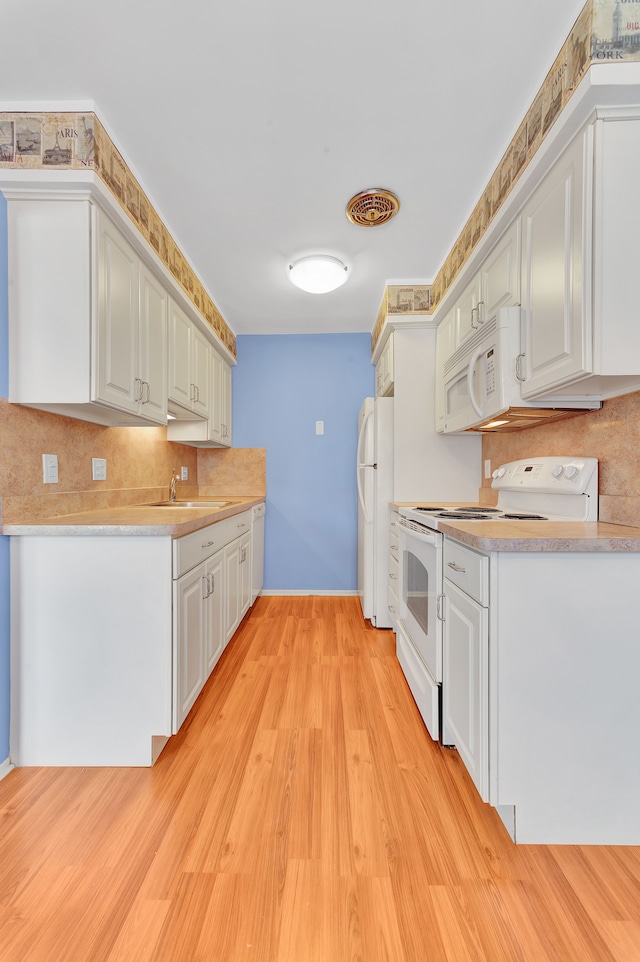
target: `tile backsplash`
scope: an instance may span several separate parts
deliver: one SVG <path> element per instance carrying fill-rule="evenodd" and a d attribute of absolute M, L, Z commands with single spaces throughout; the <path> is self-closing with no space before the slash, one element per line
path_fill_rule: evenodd
<path fill-rule="evenodd" d="M 36 521 L 48 517 L 113 506 L 141 503 L 168 497 L 171 472 L 186 466 L 190 475 L 187 483 L 178 482 L 178 497 L 202 494 L 266 495 L 266 457 L 263 449 L 203 450 L 167 441 L 166 428 L 105 427 L 12 404 L 0 397 L 0 496 L 2 500 L 2 522 Z M 59 483 L 44 485 L 42 478 L 42 457 L 45 453 L 58 455 Z M 94 481 L 90 478 L 93 457 L 107 459 L 107 481 Z M 197 485 L 200 472 L 208 489 L 203 490 Z"/>
<path fill-rule="evenodd" d="M 599 493 L 600 521 L 640 526 L 640 391 L 605 401 L 601 410 L 584 413 L 566 420 L 503 435 L 498 433 L 484 434 L 482 444 L 483 460 L 490 459 L 492 470 L 500 464 L 526 457 L 560 455 L 594 457 L 599 460 Z M 481 494 L 482 500 L 490 504 L 495 498 L 488 479 L 484 479 Z"/>

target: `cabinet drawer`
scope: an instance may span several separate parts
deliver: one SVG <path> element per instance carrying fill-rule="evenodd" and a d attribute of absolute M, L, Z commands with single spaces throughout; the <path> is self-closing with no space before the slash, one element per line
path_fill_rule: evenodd
<path fill-rule="evenodd" d="M 388 595 L 388 608 L 394 628 L 398 617 L 399 607 L 397 594 L 395 593 L 394 586 L 390 585 Z"/>
<path fill-rule="evenodd" d="M 483 606 L 488 606 L 488 557 L 479 553 L 445 537 L 444 548 L 444 577 L 454 583 Z"/>
<path fill-rule="evenodd" d="M 399 515 L 394 512 L 391 516 L 392 519 L 390 525 L 390 553 L 397 561 L 399 557 L 399 541 L 397 521 Z"/>
<path fill-rule="evenodd" d="M 233 517 L 225 519 L 178 539 L 173 541 L 173 577 L 176 579 L 202 561 L 208 558 L 235 539 L 251 529 L 251 512 L 247 511 Z"/>
<path fill-rule="evenodd" d="M 391 555 L 390 554 L 389 565 L 389 577 L 390 587 L 397 595 L 398 589 L 398 580 L 399 564 L 398 559 Z"/>

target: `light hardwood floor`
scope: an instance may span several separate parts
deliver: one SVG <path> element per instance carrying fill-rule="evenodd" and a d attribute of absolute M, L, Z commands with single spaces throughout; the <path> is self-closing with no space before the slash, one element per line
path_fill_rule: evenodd
<path fill-rule="evenodd" d="M 361 617 L 357 598 L 260 598 L 225 653 L 181 732 L 171 741 L 153 769 L 19 769 L 0 782 L 0 959 L 4 962 L 236 962 L 634 962 L 640 961 L 640 848 L 514 846 L 495 813 L 480 801 L 457 755 L 430 741 L 395 658 L 393 633 L 372 629 Z"/>

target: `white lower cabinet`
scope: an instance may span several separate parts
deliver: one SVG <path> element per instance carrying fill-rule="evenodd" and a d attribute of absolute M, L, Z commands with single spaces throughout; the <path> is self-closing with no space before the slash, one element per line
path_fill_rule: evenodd
<path fill-rule="evenodd" d="M 389 579 L 388 607 L 393 629 L 395 632 L 397 629 L 397 623 L 399 607 L 398 590 L 399 561 L 400 557 L 398 527 L 399 512 L 391 510 L 390 531 Z"/>
<path fill-rule="evenodd" d="M 224 582 L 223 551 L 218 551 L 213 557 L 199 565 L 174 583 L 174 636 L 176 640 L 176 659 L 174 675 L 174 712 L 173 727 L 176 732 L 185 719 L 217 662 L 227 639 L 224 634 Z"/>
<path fill-rule="evenodd" d="M 515 841 L 529 844 L 640 845 L 640 768 L 636 763 L 640 713 L 637 684 L 640 671 L 637 586 L 640 581 L 640 552 L 564 551 L 477 551 L 446 537 L 444 546 L 443 743 L 455 745 L 482 798 L 495 807 Z"/>
<path fill-rule="evenodd" d="M 175 540 L 167 535 L 32 535 L 11 537 L 11 759 L 17 766 L 150 766 L 170 736 L 179 729 L 249 605 L 251 589 L 251 510 L 245 511 Z M 227 592 L 234 600 L 229 606 Z"/>
<path fill-rule="evenodd" d="M 250 605 L 251 599 L 251 535 L 250 531 L 244 534 L 225 548 L 224 557 L 224 563 L 226 582 L 226 607 L 225 630 L 226 640 L 231 638 Z"/>
<path fill-rule="evenodd" d="M 488 760 L 489 756 L 488 731 L 488 607 L 487 558 L 447 540 L 444 549 L 444 573 L 443 694 L 442 739 L 444 744 L 455 745 L 483 800 L 488 800 Z"/>
<path fill-rule="evenodd" d="M 251 512 L 245 512 L 177 540 L 174 544 L 173 634 L 174 644 L 174 663 L 173 732 L 177 732 L 197 698 L 227 643 L 233 635 L 249 606 L 251 589 Z"/>

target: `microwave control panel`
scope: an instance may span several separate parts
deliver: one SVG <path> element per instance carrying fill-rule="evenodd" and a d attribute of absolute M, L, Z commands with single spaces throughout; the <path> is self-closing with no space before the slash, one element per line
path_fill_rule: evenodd
<path fill-rule="evenodd" d="M 491 398 L 495 395 L 497 386 L 496 379 L 497 378 L 495 356 L 495 349 L 491 348 L 486 354 L 485 371 L 485 392 L 487 398 Z"/>

